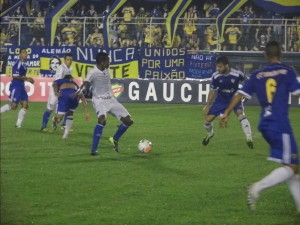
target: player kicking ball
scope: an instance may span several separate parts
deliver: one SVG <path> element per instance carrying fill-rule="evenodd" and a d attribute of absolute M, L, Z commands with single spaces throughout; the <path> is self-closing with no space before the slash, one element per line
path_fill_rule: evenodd
<path fill-rule="evenodd" d="M 298 174 L 299 170 L 299 156 L 296 142 L 288 116 L 289 100 L 289 93 L 296 96 L 300 97 L 300 84 L 297 79 L 295 70 L 291 67 L 280 62 L 281 56 L 281 45 L 275 41 L 271 41 L 266 44 L 265 56 L 269 64 L 252 74 L 249 80 L 242 89 L 238 91 L 225 111 L 219 122 L 222 128 L 227 121 L 230 113 L 240 102 L 243 97 L 250 98 L 255 93 L 257 96 L 261 107 L 260 120 L 258 128 L 264 138 L 268 143 L 270 147 L 270 153 L 268 159 L 269 160 L 284 164 L 282 166 L 274 170 L 267 176 L 251 185 L 248 191 L 248 204 L 251 210 L 256 210 L 256 202 L 263 190 L 276 186 L 282 183 L 286 183 L 295 202 L 297 211 L 300 213 L 300 179 Z"/>
<path fill-rule="evenodd" d="M 229 67 L 229 61 L 226 56 L 222 56 L 217 59 L 217 71 L 212 75 L 211 88 L 208 96 L 208 100 L 206 106 L 202 109 L 204 110 L 205 118 L 204 126 L 208 134 L 203 138 L 202 144 L 205 146 L 209 144 L 210 140 L 214 135 L 213 126 L 213 120 L 218 116 L 222 115 L 229 104 L 231 99 L 235 93 L 238 89 L 240 84 L 247 80 L 247 77 L 240 71 Z M 241 124 L 244 133 L 246 137 L 246 142 L 249 148 L 253 150 L 253 143 L 251 129 L 250 124 L 248 120 L 245 115 L 244 110 L 243 103 L 241 102 L 233 109 L 236 115 Z"/>
<path fill-rule="evenodd" d="M 73 115 L 75 110 L 78 106 L 79 102 L 79 99 L 81 99 L 84 109 L 85 113 L 85 118 L 88 122 L 90 118 L 90 116 L 87 107 L 86 101 L 83 95 L 84 94 L 77 95 L 76 93 L 79 87 L 78 86 L 73 80 L 73 77 L 70 75 L 65 75 L 63 79 L 59 79 L 54 81 L 53 84 L 53 88 L 54 92 L 58 99 L 58 105 L 57 112 L 52 122 L 53 129 L 55 130 L 57 129 L 57 125 L 66 115 L 66 124 L 62 138 L 63 139 L 67 139 L 69 135 L 71 128 L 73 124 Z"/>
<path fill-rule="evenodd" d="M 99 52 L 96 56 L 96 66 L 87 74 L 87 78 L 84 80 L 83 84 L 78 92 L 80 94 L 85 86 L 91 86 L 92 90 L 92 102 L 98 118 L 98 122 L 94 128 L 93 141 L 91 151 L 91 155 L 94 156 L 98 155 L 98 151 L 97 151 L 100 139 L 101 139 L 103 130 L 106 124 L 107 112 L 119 119 L 122 123 L 118 128 L 114 136 L 109 138 L 109 140 L 113 147 L 114 151 L 119 152 L 118 142 L 121 137 L 126 131 L 133 123 L 133 121 L 130 115 L 123 105 L 119 103 L 113 95 L 112 91 L 110 75 L 109 70 L 109 65 L 110 61 L 108 53 L 103 52 Z"/>

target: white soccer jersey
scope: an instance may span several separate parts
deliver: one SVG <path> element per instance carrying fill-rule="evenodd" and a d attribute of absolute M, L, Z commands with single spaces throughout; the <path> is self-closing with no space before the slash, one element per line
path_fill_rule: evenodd
<path fill-rule="evenodd" d="M 62 79 L 65 75 L 72 75 L 72 68 L 70 65 L 69 69 L 64 63 L 60 65 L 57 70 L 53 78 L 54 78 L 54 80 Z"/>
<path fill-rule="evenodd" d="M 87 81 L 91 84 L 92 89 L 93 97 L 113 97 L 112 91 L 111 84 L 110 74 L 108 69 L 106 69 L 103 71 L 99 70 L 96 65 L 87 75 L 87 78 L 84 80 Z"/>

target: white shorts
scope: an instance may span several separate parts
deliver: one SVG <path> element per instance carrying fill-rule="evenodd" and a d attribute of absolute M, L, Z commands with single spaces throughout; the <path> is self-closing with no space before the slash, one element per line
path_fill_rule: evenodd
<path fill-rule="evenodd" d="M 47 110 L 56 111 L 57 107 L 58 99 L 56 95 L 55 96 L 54 91 L 52 87 L 50 89 L 47 105 Z"/>
<path fill-rule="evenodd" d="M 92 100 L 93 106 L 96 112 L 98 118 L 101 115 L 105 115 L 105 117 L 107 117 L 107 113 L 109 113 L 114 116 L 119 120 L 129 115 L 130 115 L 123 105 L 117 101 L 114 97 L 108 97 L 110 98 L 104 97 L 105 98 L 97 97 L 93 97 Z"/>

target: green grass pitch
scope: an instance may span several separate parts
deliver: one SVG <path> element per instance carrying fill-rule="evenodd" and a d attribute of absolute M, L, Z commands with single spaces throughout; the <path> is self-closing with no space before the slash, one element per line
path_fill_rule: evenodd
<path fill-rule="evenodd" d="M 259 115 L 259 107 L 246 107 L 246 113 L 252 126 L 255 145 L 255 150 L 249 150 L 246 145 L 245 138 L 239 123 L 233 114 L 230 119 L 228 129 L 219 129 L 217 119 L 214 124 L 215 136 L 207 147 L 203 147 L 201 143 L 204 135 L 202 105 L 124 104 L 136 122 L 120 140 L 120 152 L 115 154 L 107 138 L 113 135 L 119 122 L 109 115 L 100 145 L 98 158 L 89 155 L 96 118 L 90 103 L 91 122 L 85 122 L 82 107 L 75 113 L 74 130 L 67 141 L 61 141 L 62 131 L 58 130 L 53 133 L 40 133 L 41 119 L 46 103 L 31 103 L 24 122 L 24 128 L 18 129 L 14 127 L 18 111 L 8 112 L 1 115 L 1 224 L 12 225 L 178 225 L 300 225 L 300 215 L 296 213 L 294 203 L 286 185 L 281 185 L 263 192 L 257 204 L 257 212 L 252 212 L 247 209 L 245 192 L 247 185 L 262 178 L 279 165 L 266 160 L 268 152 L 268 146 L 256 129 Z M 300 145 L 300 108 L 290 108 L 290 115 L 296 138 Z M 137 145 L 140 139 L 150 139 L 154 146 L 151 153 L 144 154 L 138 152 Z"/>

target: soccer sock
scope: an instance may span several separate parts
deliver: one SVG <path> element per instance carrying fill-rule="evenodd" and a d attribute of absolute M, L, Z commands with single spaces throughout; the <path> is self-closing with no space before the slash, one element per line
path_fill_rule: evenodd
<path fill-rule="evenodd" d="M 248 120 L 244 115 L 240 115 L 238 118 L 241 123 L 243 131 L 247 139 L 248 140 L 252 140 L 252 137 L 251 128 L 250 124 Z"/>
<path fill-rule="evenodd" d="M 46 110 L 43 115 L 42 128 L 42 129 L 47 127 L 48 122 L 51 114 L 52 112 L 53 111 Z"/>
<path fill-rule="evenodd" d="M 268 175 L 261 180 L 255 183 L 253 187 L 253 190 L 258 193 L 265 189 L 275 186 L 281 183 L 285 182 L 291 178 L 294 174 L 293 170 L 288 166 L 282 166 L 284 167 L 280 167 L 274 170 Z"/>
<path fill-rule="evenodd" d="M 10 111 L 11 111 L 11 109 L 10 104 L 7 104 L 3 105 L 0 109 L 0 114 Z"/>
<path fill-rule="evenodd" d="M 93 142 L 92 146 L 92 150 L 90 151 L 95 152 L 96 152 L 98 147 L 99 142 L 102 135 L 102 133 L 104 126 L 103 124 L 97 124 L 94 129 Z"/>
<path fill-rule="evenodd" d="M 213 127 L 213 123 L 211 122 L 206 122 L 205 120 L 204 125 L 204 127 L 210 136 L 214 134 Z"/>
<path fill-rule="evenodd" d="M 122 123 L 119 127 L 114 136 L 113 135 L 114 140 L 118 141 L 119 139 L 125 132 L 128 128 L 128 126 Z"/>
<path fill-rule="evenodd" d="M 63 121 L 62 126 L 66 126 L 67 116 L 64 116 L 64 120 Z"/>
<path fill-rule="evenodd" d="M 17 118 L 16 126 L 21 126 L 23 121 L 26 114 L 26 109 L 22 108 L 21 108 L 18 114 L 18 120 Z"/>
<path fill-rule="evenodd" d="M 294 174 L 296 175 L 292 176 L 289 180 L 287 180 L 288 187 L 294 199 L 296 206 L 297 209 L 300 213 L 300 179 L 299 175 Z"/>
<path fill-rule="evenodd" d="M 66 122 L 66 126 L 64 132 L 63 138 L 67 138 L 68 136 L 73 123 L 73 116 L 69 116 L 65 117 L 67 118 Z"/>

